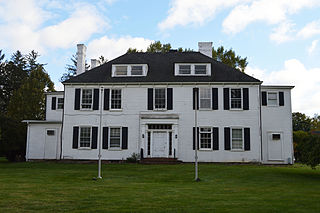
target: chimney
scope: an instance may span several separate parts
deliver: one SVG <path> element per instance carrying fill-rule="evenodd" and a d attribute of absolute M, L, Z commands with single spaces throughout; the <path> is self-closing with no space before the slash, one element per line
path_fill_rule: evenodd
<path fill-rule="evenodd" d="M 83 44 L 77 44 L 77 70 L 76 75 L 77 75 L 81 74 L 85 72 L 85 66 L 86 50 L 87 49 L 86 46 Z"/>
<path fill-rule="evenodd" d="M 211 58 L 212 58 L 212 44 L 214 43 L 210 42 L 198 42 L 198 44 L 199 52 Z"/>
<path fill-rule="evenodd" d="M 92 69 L 100 65 L 100 62 L 96 59 L 91 59 L 91 69 Z"/>

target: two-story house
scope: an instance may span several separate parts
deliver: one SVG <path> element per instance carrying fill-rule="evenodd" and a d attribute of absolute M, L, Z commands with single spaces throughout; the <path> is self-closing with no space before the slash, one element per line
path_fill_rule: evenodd
<path fill-rule="evenodd" d="M 264 86 L 261 81 L 217 61 L 212 58 L 212 42 L 199 42 L 199 52 L 182 52 L 172 51 L 165 53 L 127 53 L 100 66 L 85 72 L 85 45 L 78 45 L 78 64 L 76 76 L 64 82 L 64 92 L 47 93 L 46 121 L 28 121 L 27 160 L 48 159 L 97 160 L 100 148 L 102 160 L 124 160 L 133 153 L 139 153 L 144 158 L 175 158 L 184 162 L 193 162 L 196 144 L 198 144 L 198 156 L 200 162 L 253 162 L 291 164 L 293 160 L 291 104 L 291 86 Z"/>

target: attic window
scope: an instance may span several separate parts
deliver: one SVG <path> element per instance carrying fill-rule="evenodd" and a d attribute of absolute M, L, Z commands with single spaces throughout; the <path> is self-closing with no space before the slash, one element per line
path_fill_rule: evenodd
<path fill-rule="evenodd" d="M 175 75 L 178 76 L 210 76 L 211 74 L 211 64 L 209 63 L 187 63 L 178 63 L 176 64 L 175 65 Z"/>
<path fill-rule="evenodd" d="M 147 64 L 122 64 L 120 65 L 112 65 L 112 77 L 130 77 L 130 76 L 134 77 L 147 76 L 148 66 Z"/>

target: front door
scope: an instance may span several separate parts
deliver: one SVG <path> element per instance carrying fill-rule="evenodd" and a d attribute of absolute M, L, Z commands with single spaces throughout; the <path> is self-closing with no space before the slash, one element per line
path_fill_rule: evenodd
<path fill-rule="evenodd" d="M 155 131 L 153 132 L 152 149 L 152 157 L 168 157 L 167 151 L 168 149 L 168 133 L 164 131 Z"/>
<path fill-rule="evenodd" d="M 283 160 L 282 153 L 282 134 L 280 133 L 268 133 L 268 160 L 273 161 L 281 161 Z"/>

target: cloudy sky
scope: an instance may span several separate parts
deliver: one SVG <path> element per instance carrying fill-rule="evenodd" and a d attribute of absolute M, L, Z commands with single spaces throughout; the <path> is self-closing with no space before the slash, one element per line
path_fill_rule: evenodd
<path fill-rule="evenodd" d="M 65 65 L 70 63 L 70 57 L 76 53 L 76 43 L 84 43 L 87 47 L 87 59 L 96 58 L 102 55 L 110 60 L 126 52 L 129 47 L 144 49 L 153 41 L 159 40 L 163 43 L 169 43 L 175 48 L 179 47 L 197 49 L 197 41 L 212 41 L 215 47 L 222 45 L 227 48 L 233 48 L 237 54 L 248 58 L 249 63 L 246 72 L 270 85 L 294 85 L 292 105 L 293 111 L 303 112 L 311 116 L 320 111 L 320 0 L 192 0 L 91 0 L 65 1 L 59 0 L 0 0 L 0 47 L 8 57 L 17 50 L 21 50 L 24 54 L 34 49 L 41 54 L 40 62 L 46 64 L 46 69 L 58 90 L 63 88 L 59 80 L 61 76 L 65 71 Z"/>

